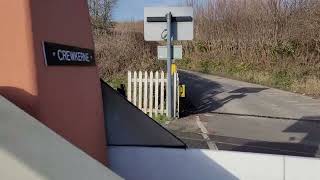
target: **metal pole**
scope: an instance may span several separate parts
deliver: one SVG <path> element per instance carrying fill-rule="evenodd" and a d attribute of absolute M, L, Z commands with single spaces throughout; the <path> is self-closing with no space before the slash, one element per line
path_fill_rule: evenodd
<path fill-rule="evenodd" d="M 167 15 L 167 105 L 168 117 L 171 118 L 172 118 L 172 75 L 171 70 L 172 60 L 171 37 L 171 21 L 172 15 L 170 11 Z"/>

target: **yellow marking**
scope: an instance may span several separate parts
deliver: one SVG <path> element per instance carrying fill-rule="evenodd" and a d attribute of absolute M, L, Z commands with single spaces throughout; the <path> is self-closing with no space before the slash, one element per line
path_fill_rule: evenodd
<path fill-rule="evenodd" d="M 183 98 L 187 97 L 186 96 L 185 87 L 185 85 L 180 85 L 179 88 L 179 96 Z"/>
<path fill-rule="evenodd" d="M 172 64 L 171 69 L 172 75 L 175 75 L 173 74 L 177 72 L 177 68 L 176 64 Z"/>

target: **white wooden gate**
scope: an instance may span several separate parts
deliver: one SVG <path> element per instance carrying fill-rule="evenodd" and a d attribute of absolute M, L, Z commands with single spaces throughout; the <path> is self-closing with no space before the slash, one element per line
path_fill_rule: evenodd
<path fill-rule="evenodd" d="M 168 115 L 166 101 L 166 94 L 167 79 L 163 71 L 159 73 L 158 71 L 154 72 L 144 72 L 139 71 L 139 72 L 133 71 L 135 72 L 128 71 L 128 78 L 127 99 L 131 102 L 145 113 L 151 117 L 155 117 L 159 115 Z M 173 82 L 174 90 L 174 117 L 179 117 L 179 90 L 178 92 L 179 84 L 179 80 L 178 73 L 175 73 Z"/>

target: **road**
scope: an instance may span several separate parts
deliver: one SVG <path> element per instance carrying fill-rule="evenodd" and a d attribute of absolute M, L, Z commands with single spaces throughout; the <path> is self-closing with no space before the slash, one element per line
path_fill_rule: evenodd
<path fill-rule="evenodd" d="M 169 124 L 168 128 L 181 138 L 192 148 L 206 148 L 223 150 L 246 151 L 252 152 L 318 157 L 320 157 L 320 100 L 315 98 L 254 84 L 229 79 L 215 76 L 192 72 L 183 71 L 179 74 L 182 83 L 186 84 L 187 90 L 187 97 L 184 101 L 184 111 L 182 114 L 184 117 Z"/>

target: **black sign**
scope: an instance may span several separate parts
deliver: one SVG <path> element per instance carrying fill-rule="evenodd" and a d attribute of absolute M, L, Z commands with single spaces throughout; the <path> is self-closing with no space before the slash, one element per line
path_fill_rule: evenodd
<path fill-rule="evenodd" d="M 73 65 L 86 66 L 95 66 L 94 50 L 90 49 L 81 48 L 77 47 L 64 45 L 53 43 L 47 42 L 43 42 L 43 47 L 46 64 L 49 66 Z"/>
<path fill-rule="evenodd" d="M 173 17 L 171 18 L 171 22 L 192 22 L 193 20 L 194 19 L 190 16 L 182 16 L 178 17 Z M 167 22 L 167 17 L 147 17 L 147 22 Z"/>

